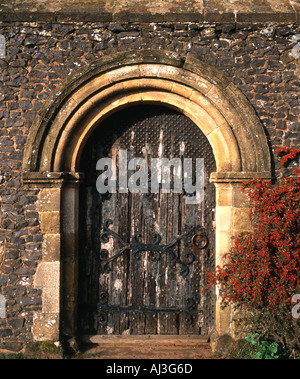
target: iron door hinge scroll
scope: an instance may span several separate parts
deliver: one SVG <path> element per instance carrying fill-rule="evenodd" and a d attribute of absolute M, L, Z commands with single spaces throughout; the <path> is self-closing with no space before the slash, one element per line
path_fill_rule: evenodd
<path fill-rule="evenodd" d="M 177 246 L 180 241 L 194 233 L 194 237 L 190 240 L 193 246 L 198 248 L 203 249 L 208 245 L 208 239 L 202 227 L 198 226 L 193 228 L 189 231 L 179 236 L 169 243 L 167 244 L 160 244 L 162 238 L 159 234 L 154 234 L 155 241 L 151 243 L 142 243 L 137 239 L 142 236 L 135 234 L 132 238 L 130 243 L 125 242 L 119 235 L 108 227 L 113 224 L 112 220 L 106 220 L 104 223 L 104 230 L 101 234 L 100 239 L 101 243 L 107 243 L 109 237 L 112 237 L 118 241 L 122 246 L 119 251 L 114 254 L 109 256 L 109 253 L 107 249 L 101 249 L 100 254 L 100 258 L 102 265 L 103 272 L 107 273 L 111 271 L 109 264 L 127 251 L 132 251 L 132 258 L 135 260 L 141 260 L 141 253 L 146 251 L 151 252 L 152 260 L 155 261 L 160 261 L 162 253 L 167 254 L 181 266 L 180 276 L 186 277 L 190 271 L 188 266 L 194 262 L 195 256 L 192 252 L 188 251 L 183 254 L 181 259 L 175 252 L 173 248 Z M 199 239 L 206 237 L 205 244 L 201 244 Z M 201 247 L 196 246 L 200 244 Z"/>

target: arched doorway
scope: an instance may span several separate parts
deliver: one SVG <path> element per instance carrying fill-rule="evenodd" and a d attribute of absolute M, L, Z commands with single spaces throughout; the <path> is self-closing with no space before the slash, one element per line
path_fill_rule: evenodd
<path fill-rule="evenodd" d="M 113 114 L 100 124 L 87 141 L 81 158 L 80 171 L 85 173 L 85 179 L 81 186 L 79 236 L 79 334 L 90 335 L 158 334 L 163 335 L 209 335 L 215 327 L 215 298 L 213 290 L 203 294 L 204 269 L 213 270 L 215 263 L 215 187 L 209 180 L 216 167 L 213 151 L 207 139 L 198 127 L 183 114 L 166 107 L 148 104 L 129 107 Z M 104 170 L 96 171 L 98 161 L 108 159 L 116 163 L 116 182 L 114 188 L 107 187 L 107 192 L 97 190 L 96 185 Z M 191 239 L 198 233 L 203 233 L 202 246 L 194 247 Z M 158 159 L 165 165 L 158 172 L 159 178 L 155 189 L 155 177 Z M 196 199 L 196 187 L 203 193 L 203 198 Z M 130 187 L 131 178 L 138 182 L 136 187 Z M 124 188 L 121 182 L 125 180 Z"/>
<path fill-rule="evenodd" d="M 85 177 L 80 171 L 80 164 L 84 148 L 91 135 L 110 116 L 129 106 L 144 104 L 154 104 L 170 108 L 185 116 L 197 126 L 210 144 L 216 164 L 216 170 L 210 174 L 210 181 L 214 184 L 216 193 L 215 238 L 216 264 L 222 264 L 222 256 L 229 250 L 232 235 L 249 229 L 249 206 L 247 198 L 242 196 L 240 190 L 242 181 L 256 177 L 267 179 L 271 178 L 270 153 L 265 133 L 251 105 L 244 96 L 231 82 L 215 69 L 194 58 L 181 56 L 171 52 L 146 50 L 123 53 L 101 59 L 80 70 L 66 81 L 51 97 L 40 111 L 31 129 L 24 152 L 23 171 L 23 183 L 40 190 L 37 204 L 44 241 L 43 261 L 39 263 L 35 277 L 35 286 L 42 289 L 43 309 L 34 317 L 33 333 L 35 340 L 58 340 L 61 334 L 72 336 L 77 334 L 78 282 L 79 188 Z M 231 310 L 222 311 L 216 300 L 215 329 L 219 335 L 234 333 Z"/>

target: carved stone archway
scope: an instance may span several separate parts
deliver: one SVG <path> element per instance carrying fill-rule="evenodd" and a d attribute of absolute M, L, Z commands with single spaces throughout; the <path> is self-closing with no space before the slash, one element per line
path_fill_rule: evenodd
<path fill-rule="evenodd" d="M 48 100 L 40 112 L 30 130 L 24 154 L 23 183 L 40 189 L 39 200 L 37 205 L 40 218 L 41 230 L 44 236 L 43 255 L 35 276 L 35 287 L 43 289 L 43 310 L 34 318 L 33 333 L 35 340 L 59 340 L 61 333 L 72 337 L 76 332 L 77 270 L 78 188 L 82 177 L 78 169 L 81 153 L 88 138 L 107 116 L 129 105 L 144 103 L 160 104 L 177 110 L 193 120 L 205 135 L 212 146 L 218 170 L 210 176 L 216 187 L 216 263 L 222 265 L 222 256 L 229 250 L 231 235 L 249 230 L 249 203 L 240 190 L 242 181 L 258 177 L 267 179 L 271 177 L 270 153 L 264 130 L 252 107 L 245 97 L 222 73 L 194 58 L 181 56 L 171 52 L 146 50 L 128 52 L 102 58 L 85 67 L 69 78 Z M 219 335 L 234 334 L 231 312 L 222 310 L 217 305 L 216 330 Z"/>

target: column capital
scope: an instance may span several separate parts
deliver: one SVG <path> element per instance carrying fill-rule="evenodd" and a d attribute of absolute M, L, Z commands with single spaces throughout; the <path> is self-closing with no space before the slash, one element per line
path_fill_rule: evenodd
<path fill-rule="evenodd" d="M 84 178 L 84 174 L 79 172 L 24 172 L 22 176 L 22 180 L 24 185 L 37 187 L 41 188 L 48 187 L 61 187 L 63 184 L 68 183 L 80 184 Z"/>
<path fill-rule="evenodd" d="M 240 183 L 248 181 L 255 179 L 262 179 L 266 181 L 267 181 L 271 180 L 272 176 L 270 172 L 215 172 L 211 173 L 210 181 L 217 184 L 222 183 Z"/>

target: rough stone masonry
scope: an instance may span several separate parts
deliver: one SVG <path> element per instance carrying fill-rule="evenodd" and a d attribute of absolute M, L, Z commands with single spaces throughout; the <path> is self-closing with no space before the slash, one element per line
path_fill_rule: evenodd
<path fill-rule="evenodd" d="M 34 314 L 42 308 L 42 290 L 34 287 L 33 283 L 38 264 L 42 259 L 43 236 L 37 210 L 38 191 L 24 187 L 21 180 L 23 152 L 28 132 L 38 112 L 54 89 L 77 70 L 98 58 L 118 52 L 143 49 L 161 49 L 195 57 L 223 72 L 245 95 L 257 113 L 265 130 L 273 157 L 273 173 L 275 177 L 280 175 L 279 164 L 274 152 L 277 147 L 285 146 L 299 148 L 300 144 L 300 62 L 297 44 L 300 48 L 299 1 L 277 1 L 257 0 L 224 2 L 215 0 L 175 1 L 112 1 L 106 0 L 81 1 L 3 0 L 0 5 L 0 40 L 2 54 L 0 60 L 0 294 L 6 298 L 6 318 L 0 318 L 0 349 L 18 352 L 33 340 L 32 327 Z"/>

